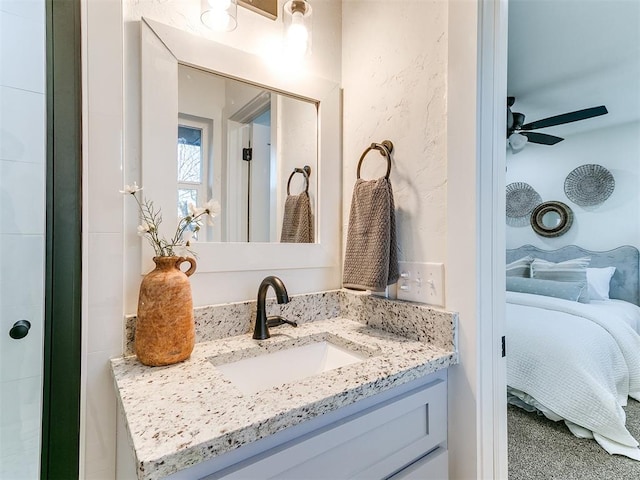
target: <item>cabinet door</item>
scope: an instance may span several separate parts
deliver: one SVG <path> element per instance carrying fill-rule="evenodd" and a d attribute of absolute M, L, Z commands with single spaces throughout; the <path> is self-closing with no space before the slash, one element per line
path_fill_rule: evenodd
<path fill-rule="evenodd" d="M 416 461 L 390 477 L 386 480 L 448 480 L 448 455 L 445 449 L 440 447 Z"/>
<path fill-rule="evenodd" d="M 333 424 L 243 462 L 207 478 L 242 479 L 307 479 L 384 478 L 420 458 L 427 452 L 446 442 L 446 381 L 439 379 L 426 387 L 422 387 L 365 410 Z"/>

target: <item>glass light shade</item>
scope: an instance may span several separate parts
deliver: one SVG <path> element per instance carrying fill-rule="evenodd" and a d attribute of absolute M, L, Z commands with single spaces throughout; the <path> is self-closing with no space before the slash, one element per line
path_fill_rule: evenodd
<path fill-rule="evenodd" d="M 235 29 L 237 25 L 237 0 L 201 0 L 201 20 L 204 25 L 215 31 L 231 31 Z"/>
<path fill-rule="evenodd" d="M 528 142 L 528 138 L 524 135 L 518 133 L 514 133 L 509 136 L 509 143 L 513 152 L 516 153 L 522 150 Z"/>
<path fill-rule="evenodd" d="M 289 0 L 284 6 L 283 25 L 284 23 L 284 43 L 286 51 L 291 55 L 297 57 L 303 57 L 311 53 L 312 29 L 312 8 L 308 1 L 300 0 Z"/>

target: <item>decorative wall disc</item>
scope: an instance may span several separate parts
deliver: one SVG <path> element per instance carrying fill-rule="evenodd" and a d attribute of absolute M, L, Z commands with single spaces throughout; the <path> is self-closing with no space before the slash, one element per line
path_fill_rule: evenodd
<path fill-rule="evenodd" d="M 506 218 L 518 219 L 525 217 L 526 221 L 528 225 L 529 217 L 534 208 L 542 202 L 540 195 L 528 184 L 523 182 L 514 182 L 506 186 Z"/>
<path fill-rule="evenodd" d="M 564 187 L 566 196 L 574 203 L 581 206 L 594 206 L 602 203 L 613 193 L 615 186 L 615 181 L 613 176 L 607 169 L 600 165 L 594 164 L 586 164 L 578 167 L 569 173 L 565 180 Z"/>

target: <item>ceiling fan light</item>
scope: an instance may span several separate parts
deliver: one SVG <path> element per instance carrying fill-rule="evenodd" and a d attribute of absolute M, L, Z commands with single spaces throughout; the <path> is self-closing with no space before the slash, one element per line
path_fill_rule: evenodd
<path fill-rule="evenodd" d="M 524 135 L 518 133 L 514 133 L 509 136 L 509 144 L 513 152 L 516 153 L 522 150 L 528 142 L 528 138 Z"/>

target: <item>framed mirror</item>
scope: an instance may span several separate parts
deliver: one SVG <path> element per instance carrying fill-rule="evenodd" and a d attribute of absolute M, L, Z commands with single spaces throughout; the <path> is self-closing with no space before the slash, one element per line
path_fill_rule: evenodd
<path fill-rule="evenodd" d="M 310 75 L 300 77 L 272 69 L 258 57 L 145 18 L 141 25 L 141 56 L 142 182 L 146 196 L 163 211 L 164 224 L 171 225 L 188 203 L 202 204 L 210 198 L 217 199 L 223 208 L 213 227 L 205 230 L 192 249 L 197 253 L 200 272 L 330 267 L 339 262 L 340 184 L 334 180 L 340 176 L 339 85 Z M 291 195 L 308 191 L 312 212 L 313 244 L 280 243 L 287 186 Z M 150 269 L 152 255 L 143 242 L 143 273 Z M 309 178 L 298 175 L 287 185 L 292 171 L 309 166 Z M 178 165 L 192 154 L 198 161 L 184 161 L 186 175 L 182 174 Z"/>
<path fill-rule="evenodd" d="M 561 202 L 554 201 L 540 203 L 533 211 L 531 215 L 531 225 L 533 229 L 538 235 L 546 237 L 554 237 L 561 236 L 569 230 L 572 224 L 573 218 L 573 213 L 569 206 Z"/>

